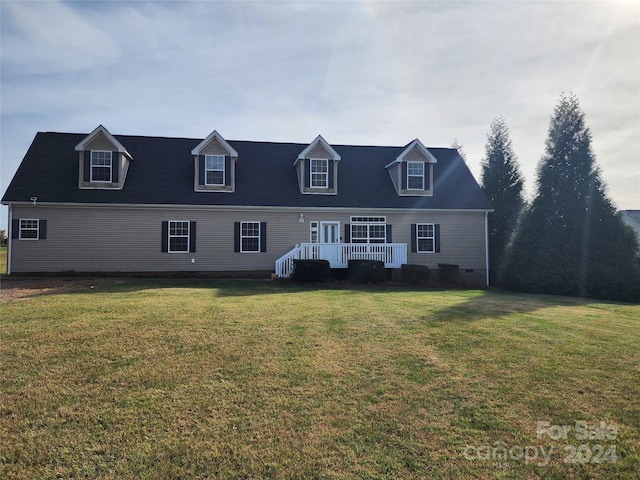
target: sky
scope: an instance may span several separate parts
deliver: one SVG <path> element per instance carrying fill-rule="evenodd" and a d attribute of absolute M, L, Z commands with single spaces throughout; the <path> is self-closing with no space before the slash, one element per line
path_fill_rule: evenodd
<path fill-rule="evenodd" d="M 455 140 L 465 152 L 468 166 L 478 181 L 491 122 L 499 116 L 505 118 L 526 184 L 527 196 L 535 195 L 535 172 L 543 154 L 551 115 L 563 92 L 577 95 L 593 137 L 593 149 L 610 197 L 619 209 L 640 209 L 640 1 L 558 2 L 508 1 L 438 2 L 434 1 L 264 2 L 23 1 L 0 1 L 0 194 L 4 193 L 37 131 L 89 133 L 101 123 L 113 134 L 204 138 L 215 129 L 226 139 L 310 143 L 319 133 L 331 144 L 403 146 L 418 138 L 428 147 L 450 147 Z M 7 207 L 0 208 L 0 229 L 7 229 Z"/>

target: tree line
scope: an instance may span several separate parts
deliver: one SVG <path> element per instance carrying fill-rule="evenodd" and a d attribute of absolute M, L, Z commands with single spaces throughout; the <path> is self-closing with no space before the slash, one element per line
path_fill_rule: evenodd
<path fill-rule="evenodd" d="M 499 117 L 492 122 L 487 139 L 485 156 L 482 161 L 481 185 L 495 211 L 488 216 L 490 271 L 492 284 L 523 292 L 566 295 L 628 301 L 640 301 L 640 248 L 634 232 L 626 224 L 608 196 L 591 146 L 592 136 L 576 96 L 563 94 L 551 117 L 544 153 L 538 166 L 535 182 L 535 195 L 529 203 L 524 200 L 524 182 L 504 118 Z"/>

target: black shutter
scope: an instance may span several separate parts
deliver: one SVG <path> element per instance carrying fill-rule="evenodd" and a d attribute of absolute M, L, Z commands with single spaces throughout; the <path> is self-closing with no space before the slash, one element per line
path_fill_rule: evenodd
<path fill-rule="evenodd" d="M 311 160 L 309 159 L 304 159 L 303 163 L 304 167 L 304 187 L 306 188 L 310 188 L 311 184 Z"/>
<path fill-rule="evenodd" d="M 240 252 L 240 231 L 241 227 L 240 222 L 234 222 L 234 252 Z"/>
<path fill-rule="evenodd" d="M 196 252 L 196 224 L 195 220 L 190 222 L 189 231 L 189 252 Z"/>
<path fill-rule="evenodd" d="M 435 247 L 435 252 L 440 252 L 440 225 L 438 224 L 434 224 Z"/>
<path fill-rule="evenodd" d="M 14 239 L 19 239 L 20 220 L 18 219 L 12 219 L 12 227 L 11 238 Z"/>
<path fill-rule="evenodd" d="M 407 163 L 405 162 L 401 162 L 401 176 L 402 174 L 401 183 L 401 189 L 406 191 L 407 187 Z"/>
<path fill-rule="evenodd" d="M 350 224 L 345 224 L 344 235 L 344 243 L 350 243 Z"/>
<path fill-rule="evenodd" d="M 169 231 L 168 226 L 168 221 L 162 221 L 161 246 L 161 252 L 165 253 L 168 252 L 168 235 Z"/>
<path fill-rule="evenodd" d="M 230 187 L 232 179 L 231 168 L 231 157 L 229 156 L 225 156 L 224 158 L 225 180 L 225 185 Z"/>
<path fill-rule="evenodd" d="M 392 243 L 392 225 L 388 224 L 386 226 L 386 243 Z"/>
<path fill-rule="evenodd" d="M 198 158 L 198 167 L 199 175 L 198 184 L 200 185 L 204 185 L 206 184 L 205 177 L 205 156 L 203 155 L 199 155 Z"/>
<path fill-rule="evenodd" d="M 45 238 L 46 240 L 47 220 L 39 220 L 39 239 L 44 240 Z"/>
<path fill-rule="evenodd" d="M 416 253 L 417 251 L 417 228 L 416 224 L 411 224 L 411 252 Z"/>
<path fill-rule="evenodd" d="M 260 252 L 266 252 L 267 250 L 267 226 L 266 222 L 260 222 Z"/>
<path fill-rule="evenodd" d="M 328 188 L 333 189 L 334 187 L 334 175 L 335 161 L 329 158 L 328 163 Z"/>
<path fill-rule="evenodd" d="M 83 152 L 83 182 L 90 182 L 91 180 L 91 152 L 87 150 Z"/>
<path fill-rule="evenodd" d="M 114 151 L 113 153 L 112 151 L 112 183 L 119 183 L 119 178 L 120 156 L 118 151 Z"/>
<path fill-rule="evenodd" d="M 425 190 L 429 190 L 430 186 L 430 171 L 429 166 L 431 165 L 427 162 L 425 162 L 424 165 L 424 188 Z"/>

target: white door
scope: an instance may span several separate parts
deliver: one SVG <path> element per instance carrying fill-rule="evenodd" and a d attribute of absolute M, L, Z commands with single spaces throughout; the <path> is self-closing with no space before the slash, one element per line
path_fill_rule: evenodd
<path fill-rule="evenodd" d="M 340 243 L 340 226 L 339 222 L 321 222 L 321 234 L 320 243 Z"/>
<path fill-rule="evenodd" d="M 323 259 L 328 260 L 333 268 L 338 262 L 339 257 L 340 229 L 340 222 L 321 222 L 320 227 L 320 258 Z"/>

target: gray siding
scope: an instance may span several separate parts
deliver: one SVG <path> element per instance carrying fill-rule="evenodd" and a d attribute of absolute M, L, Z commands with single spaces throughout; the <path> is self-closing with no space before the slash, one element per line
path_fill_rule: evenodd
<path fill-rule="evenodd" d="M 117 149 L 115 145 L 102 133 L 100 133 L 85 146 L 85 150 L 103 150 L 112 151 Z"/>
<path fill-rule="evenodd" d="M 333 157 L 324 147 L 321 143 L 318 143 L 306 156 L 307 159 L 313 158 L 318 159 L 332 159 Z"/>
<path fill-rule="evenodd" d="M 219 155 L 226 156 L 230 155 L 230 151 L 229 153 L 215 137 L 209 143 L 200 150 L 200 155 Z"/>
<path fill-rule="evenodd" d="M 424 162 L 429 160 L 419 149 L 417 146 L 415 146 L 404 156 L 404 161 L 413 161 Z"/>
<path fill-rule="evenodd" d="M 342 236 L 345 224 L 350 223 L 350 216 L 386 216 L 388 224 L 393 225 L 393 242 L 411 244 L 411 223 L 440 223 L 441 241 L 441 252 L 430 254 L 408 253 L 408 262 L 422 264 L 436 269 L 438 263 L 456 263 L 463 269 L 485 269 L 484 212 L 470 212 L 450 213 L 345 209 L 341 211 L 301 209 L 225 209 L 218 207 L 201 208 L 127 207 L 106 206 L 98 207 L 60 207 L 38 206 L 13 206 L 13 218 L 38 218 L 47 220 L 47 239 L 35 241 L 12 240 L 11 272 L 60 272 L 64 271 L 95 272 L 224 271 L 273 270 L 275 260 L 287 252 L 297 243 L 310 242 L 310 221 L 340 221 Z M 161 253 L 161 223 L 166 220 L 185 220 L 197 222 L 196 253 Z M 267 253 L 234 253 L 234 225 L 235 221 L 254 221 L 267 222 Z M 298 222 L 299 213 L 304 213 L 305 223 Z"/>

